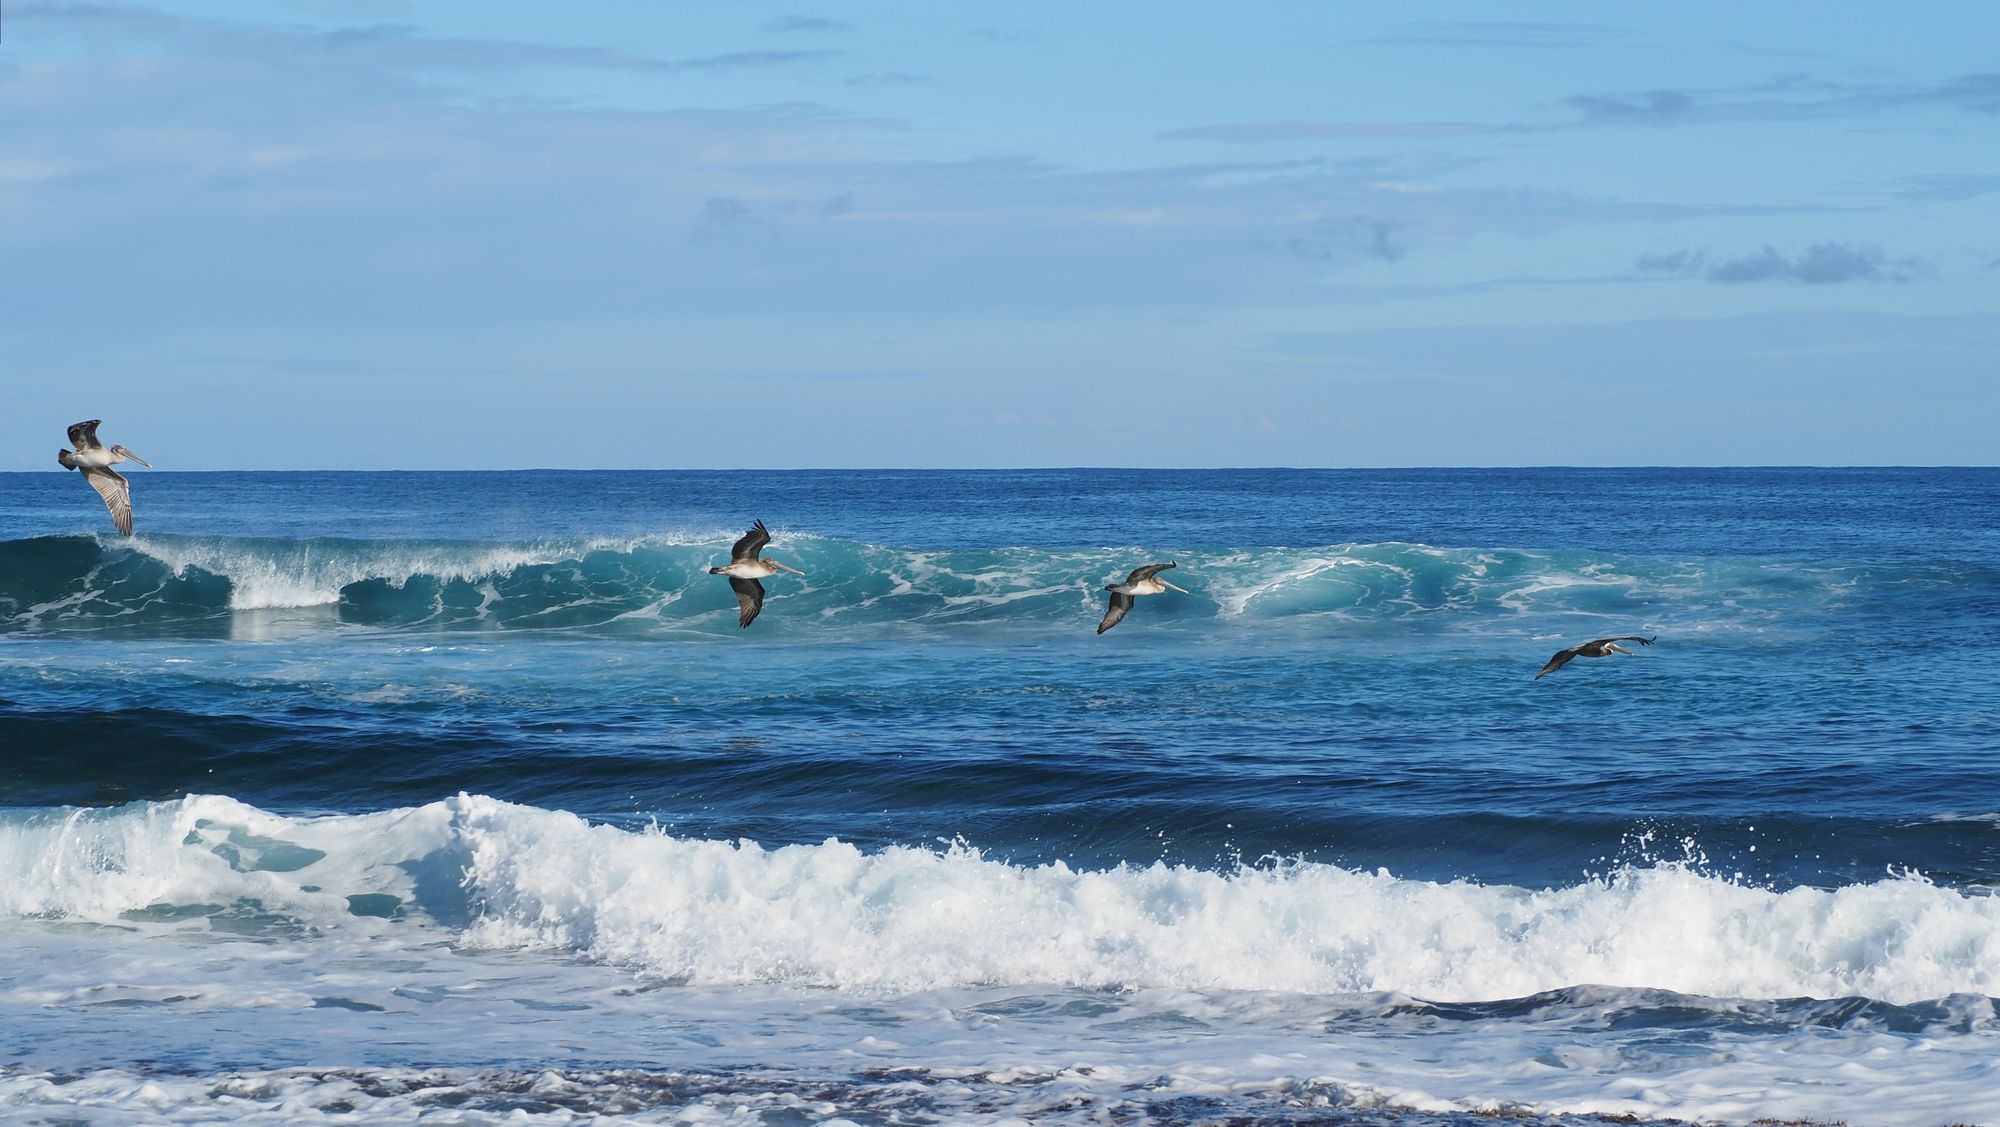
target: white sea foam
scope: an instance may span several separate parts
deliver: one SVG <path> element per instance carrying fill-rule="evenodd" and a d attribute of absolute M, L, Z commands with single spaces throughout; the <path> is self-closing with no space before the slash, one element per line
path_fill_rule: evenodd
<path fill-rule="evenodd" d="M 2000 900 L 1899 877 L 1832 890 L 1752 888 L 1668 865 L 1550 890 L 1416 881 L 1313 864 L 1209 871 L 1166 865 L 1100 869 L 1006 864 L 965 848 L 860 850 L 838 841 L 776 848 L 590 825 L 567 814 L 466 796 L 368 816 L 280 817 L 216 795 L 106 810 L 12 811 L 0 825 L 0 1060 L 0 1117 L 186 1122 L 411 1121 L 563 1123 L 590 1114 L 679 1123 L 761 1115 L 805 1121 L 1019 1117 L 1034 1121 L 1292 1119 L 1346 1109 L 1654 1115 L 1727 1122 L 1808 1116 L 1914 1127 L 1999 1119 Z M 1559 985 L 1568 990 L 1447 1018 L 1419 1000 L 1509 999 Z M 1836 998 L 1856 994 L 1914 1004 L 1900 1008 Z"/>
<path fill-rule="evenodd" d="M 235 610 L 301 608 L 337 604 L 346 585 L 374 579 L 399 587 L 420 576 L 444 582 L 474 582 L 506 577 L 521 567 L 579 561 L 594 553 L 629 553 L 644 549 L 667 549 L 725 544 L 741 534 L 708 530 L 569 540 L 544 540 L 511 544 L 440 541 L 361 541 L 194 538 L 140 535 L 106 544 L 140 552 L 163 563 L 179 576 L 194 568 L 231 581 L 230 608 Z"/>
<path fill-rule="evenodd" d="M 558 815 L 522 819 L 495 804 L 467 807 L 458 825 L 470 849 L 469 881 L 486 910 L 467 940 L 492 945 L 545 944 L 704 983 L 777 981 L 890 991 L 1005 982 L 1335 992 L 1394 990 L 1426 997 L 1470 1000 L 1511 997 L 1586 982 L 1734 996 L 1861 995 L 1903 1002 L 1959 991 L 2000 994 L 2000 899 L 1966 896 L 1911 877 L 1840 889 L 1772 892 L 1672 868 L 1626 870 L 1608 881 L 1551 890 L 1421 882 L 1312 864 L 1213 872 L 1168 865 L 1080 872 L 1059 864 L 1024 868 L 982 858 L 976 851 L 892 849 L 870 855 L 840 842 L 778 848 L 630 834 Z"/>
<path fill-rule="evenodd" d="M 839 841 L 774 848 L 626 830 L 473 795 L 374 815 L 280 818 L 217 796 L 104 811 L 44 812 L 0 821 L 0 913 L 109 921 L 162 906 L 254 902 L 321 928 L 371 926 L 350 911 L 358 895 L 458 928 L 459 942 L 490 949 L 554 949 L 693 983 L 802 985 L 881 993 L 1009 983 L 1337 993 L 1383 990 L 1458 1001 L 1508 998 L 1584 983 L 1739 997 L 1862 996 L 1902 1003 L 1960 992 L 2000 995 L 2000 899 L 1899 876 L 1833 890 L 1756 888 L 1672 865 L 1618 870 L 1607 878 L 1554 889 L 1417 881 L 1309 862 L 1218 871 L 1163 864 L 1095 870 L 1007 864 L 968 848 L 863 850 Z"/>
<path fill-rule="evenodd" d="M 311 921 L 339 921 L 351 894 L 393 894 L 410 886 L 406 865 L 452 840 L 452 808 L 442 803 L 395 812 L 298 819 L 279 817 L 222 796 L 193 796 L 176 802 L 138 803 L 115 809 L 72 808 L 5 811 L 0 819 L 0 915 L 58 917 L 105 923 L 148 908 L 257 902 Z M 312 853 L 321 854 L 309 864 L 291 866 Z"/>
<path fill-rule="evenodd" d="M 577 558 L 579 545 L 500 545 L 421 542 L 374 542 L 330 545 L 320 541 L 271 541 L 167 538 L 134 536 L 125 545 L 162 562 L 180 576 L 192 567 L 230 580 L 230 608 L 236 610 L 295 608 L 335 605 L 340 601 L 342 587 L 365 580 L 377 578 L 398 586 L 421 574 L 445 581 L 474 580 L 493 575 L 505 575 L 522 566 Z"/>
<path fill-rule="evenodd" d="M 56 996 L 0 1005 L 0 1017 L 34 1012 L 37 1026 L 71 1036 L 34 1043 L 0 1028 L 0 1051 L 17 1050 L 17 1066 L 0 1069 L 0 1114 L 107 1122 L 340 1122 L 571 1123 L 598 1114 L 626 1122 L 974 1122 L 1095 1123 L 1318 1122 L 1339 1111 L 1406 1109 L 1441 1115 L 1585 1114 L 1654 1116 L 1727 1123 L 1808 1118 L 1921 1127 L 2000 1116 L 1991 1001 L 1959 998 L 1953 1020 L 1902 1033 L 1866 1026 L 1757 1028 L 1716 1005 L 1713 1026 L 1694 1032 L 1635 1024 L 1629 997 L 1580 998 L 1562 1022 L 1527 1016 L 1439 1024 L 1405 1016 L 1409 998 L 1361 997 L 1320 1004 L 1299 995 L 984 991 L 933 992 L 854 1005 L 812 991 L 704 990 L 635 991 L 591 966 L 494 967 L 436 952 L 424 963 L 401 956 L 372 971 L 302 969 L 313 988 L 369 989 L 368 998 L 250 997 L 237 985 L 183 977 L 159 962 L 141 968 L 149 983 L 111 997 Z M 240 969 L 253 980 L 272 969 L 245 958 Z M 188 982 L 166 995 L 158 982 Z"/>

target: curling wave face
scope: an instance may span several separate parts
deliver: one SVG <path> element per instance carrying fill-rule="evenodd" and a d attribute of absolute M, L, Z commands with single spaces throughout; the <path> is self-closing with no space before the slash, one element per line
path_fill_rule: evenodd
<path fill-rule="evenodd" d="M 1333 620 L 1358 629 L 1443 629 L 1568 620 L 1581 631 L 1632 620 L 1762 629 L 1801 609 L 1894 613 L 1902 602 L 1993 587 L 2000 575 L 1985 565 L 1927 562 L 1837 566 L 1769 558 L 1683 558 L 1500 548 L 1439 548 L 1403 543 L 1233 550 L 1145 547 L 1058 550 L 1027 548 L 906 549 L 795 535 L 768 550 L 807 572 L 769 583 L 771 613 L 757 628 L 797 636 L 1006 624 L 1063 630 L 1094 622 L 1103 610 L 1102 586 L 1155 555 L 1176 558 L 1194 594 L 1149 600 L 1144 617 L 1188 629 L 1239 629 Z M 706 569 L 726 555 L 730 535 L 708 537 L 502 543 L 315 538 L 299 540 L 146 536 L 117 541 L 72 535 L 0 542 L 0 632 L 198 628 L 252 611 L 313 611 L 343 626 L 411 630 L 653 630 L 710 635 L 735 633 L 733 596 Z"/>

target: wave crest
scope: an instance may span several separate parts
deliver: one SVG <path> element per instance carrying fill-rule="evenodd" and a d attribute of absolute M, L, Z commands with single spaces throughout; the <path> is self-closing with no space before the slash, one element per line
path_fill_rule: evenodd
<path fill-rule="evenodd" d="M 1821 567 L 1759 559 L 1730 561 L 1608 556 L 1587 552 L 1370 544 L 1240 550 L 959 548 L 920 551 L 793 535 L 771 550 L 808 574 L 772 579 L 764 632 L 923 628 L 1000 622 L 1069 628 L 1092 623 L 1102 614 L 1102 587 L 1145 559 L 1178 558 L 1177 580 L 1195 593 L 1150 599 L 1134 622 L 1220 628 L 1333 618 L 1363 630 L 1381 623 L 1402 631 L 1464 623 L 1533 622 L 1535 629 L 1588 630 L 1598 623 L 1766 628 L 1805 606 L 1862 606 L 1931 589 L 1956 590 L 1996 581 L 1991 572 L 1948 565 Z M 248 612 L 317 609 L 341 623 L 389 629 L 571 629 L 615 626 L 734 636 L 736 607 L 727 586 L 706 569 L 726 556 L 727 534 L 710 538 L 496 544 L 472 542 L 51 537 L 0 543 L 0 631 L 94 629 L 195 622 Z"/>
<path fill-rule="evenodd" d="M 1913 875 L 1828 890 L 1755 888 L 1672 865 L 1633 867 L 1562 889 L 1426 882 L 1303 862 L 1215 871 L 1161 863 L 1094 870 L 1007 864 L 963 845 L 865 852 L 838 840 L 772 848 L 591 824 L 570 814 L 463 795 L 447 801 L 377 814 L 284 819 L 215 795 L 106 811 L 42 810 L 0 819 L 0 912 L 189 927 L 246 902 L 320 929 L 412 923 L 453 928 L 458 943 L 493 948 L 545 948 L 635 967 L 674 980 L 718 984 L 783 983 L 876 993 L 1001 984 L 1273 990 L 1331 994 L 1389 992 L 1457 1002 L 1514 998 L 1586 983 L 1728 997 L 1862 996 L 1900 1004 L 1958 993 L 2000 995 L 2000 898 L 1945 889 Z"/>

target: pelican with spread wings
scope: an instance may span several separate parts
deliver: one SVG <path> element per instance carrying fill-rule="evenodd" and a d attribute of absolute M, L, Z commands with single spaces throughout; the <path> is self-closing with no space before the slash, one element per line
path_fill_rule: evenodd
<path fill-rule="evenodd" d="M 1620 636 L 1597 639 L 1558 651 L 1534 678 L 1538 679 L 1558 669 L 1575 657 L 1603 657 L 1614 653 L 1631 655 L 1633 651 L 1617 646 L 1617 642 L 1628 641 L 1647 646 L 1651 645 L 1657 640 L 1657 635 L 1652 637 Z"/>
<path fill-rule="evenodd" d="M 96 430 L 102 420 L 92 419 L 69 426 L 67 434 L 73 450 L 58 450 L 58 461 L 66 469 L 78 470 L 103 500 L 119 533 L 130 536 L 133 532 L 129 481 L 110 467 L 127 459 L 151 468 L 149 464 L 122 445 L 104 446 L 97 437 Z"/>
<path fill-rule="evenodd" d="M 758 520 L 731 548 L 731 563 L 724 566 L 710 567 L 710 574 L 726 574 L 739 602 L 739 626 L 746 629 L 761 611 L 765 592 L 759 579 L 776 574 L 780 570 L 803 576 L 804 572 L 772 559 L 760 558 L 760 551 L 772 539 L 762 520 Z"/>
<path fill-rule="evenodd" d="M 1156 594 L 1171 590 L 1186 594 L 1186 590 L 1157 577 L 1159 572 L 1177 567 L 1176 561 L 1145 565 L 1132 571 L 1124 583 L 1108 585 L 1104 588 L 1111 593 L 1108 610 L 1096 629 L 1099 636 L 1118 624 L 1132 608 L 1135 596 Z"/>

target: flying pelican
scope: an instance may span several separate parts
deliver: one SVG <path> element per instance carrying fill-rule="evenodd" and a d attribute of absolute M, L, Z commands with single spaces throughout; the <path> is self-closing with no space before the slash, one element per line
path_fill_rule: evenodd
<path fill-rule="evenodd" d="M 1108 610 L 1096 629 L 1099 636 L 1118 624 L 1132 608 L 1135 596 L 1159 594 L 1169 589 L 1185 594 L 1189 592 L 1157 577 L 1158 572 L 1177 567 L 1177 562 L 1170 561 L 1165 563 L 1151 564 L 1133 570 L 1122 584 L 1107 585 L 1104 589 L 1111 592 Z"/>
<path fill-rule="evenodd" d="M 130 487 L 127 479 L 110 468 L 114 464 L 129 460 L 151 468 L 149 464 L 122 445 L 103 446 L 95 434 L 101 420 L 92 419 L 69 426 L 67 434 L 74 450 L 58 450 L 58 461 L 64 468 L 80 470 L 91 487 L 102 497 L 120 534 L 129 536 L 133 532 L 130 498 Z"/>
<path fill-rule="evenodd" d="M 1602 657 L 1614 653 L 1630 655 L 1634 653 L 1615 644 L 1620 641 L 1630 641 L 1649 646 L 1657 640 L 1656 635 L 1650 638 L 1635 636 L 1619 636 L 1598 639 L 1564 649 L 1556 653 L 1534 679 L 1538 679 L 1558 669 L 1575 657 Z"/>
<path fill-rule="evenodd" d="M 760 558 L 759 553 L 772 537 L 761 520 L 757 520 L 749 530 L 731 547 L 731 563 L 725 566 L 711 567 L 709 573 L 727 575 L 740 605 L 739 626 L 746 629 L 760 612 L 764 598 L 764 590 L 759 578 L 774 575 L 780 570 L 803 576 L 803 572 L 775 560 Z"/>

